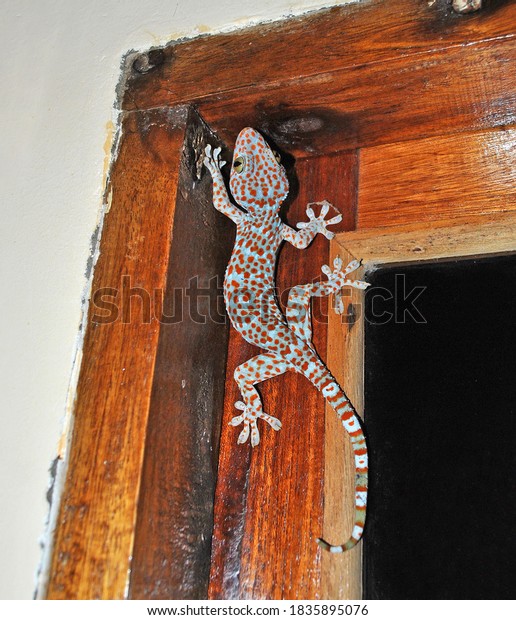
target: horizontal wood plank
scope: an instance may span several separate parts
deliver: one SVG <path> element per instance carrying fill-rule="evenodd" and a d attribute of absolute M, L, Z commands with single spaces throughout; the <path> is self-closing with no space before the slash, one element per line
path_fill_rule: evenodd
<path fill-rule="evenodd" d="M 512 252 L 516 251 L 516 212 L 508 212 L 481 216 L 434 222 L 430 225 L 423 222 L 399 226 L 366 229 L 338 234 L 333 242 L 357 259 L 361 259 L 367 268 L 372 268 L 376 265 L 391 263 L 404 263 L 425 260 L 434 260 Z"/>
<path fill-rule="evenodd" d="M 516 124 L 516 37 L 441 51 L 431 51 L 409 58 L 401 57 L 381 63 L 356 66 L 344 71 L 323 74 L 271 87 L 262 85 L 228 94 L 222 99 L 207 100 L 198 104 L 201 114 L 227 143 L 231 144 L 242 127 L 249 125 L 261 130 L 285 150 L 299 157 L 327 154 L 336 151 L 416 139 L 426 137 Z"/>
<path fill-rule="evenodd" d="M 482 11 L 468 16 L 459 16 L 452 10 L 449 0 L 424 1 L 420 0 L 368 0 L 306 15 L 298 18 L 193 40 L 173 43 L 162 50 L 154 50 L 145 58 L 128 57 L 129 69 L 122 105 L 124 109 L 142 109 L 161 106 L 171 106 L 258 85 L 265 89 L 282 82 L 345 70 L 356 66 L 398 58 L 431 49 L 451 47 L 489 38 L 497 38 L 514 33 L 516 7 L 513 2 L 486 0 Z"/>
<path fill-rule="evenodd" d="M 493 214 L 516 210 L 516 128 L 440 137 L 363 149 L 360 158 L 359 205 L 358 228 L 372 228 L 401 224 L 427 222 L 457 217 L 472 217 L 485 214 Z"/>
<path fill-rule="evenodd" d="M 56 528 L 47 599 L 120 599 L 125 597 L 129 574 L 152 383 L 160 324 L 143 298 L 165 287 L 177 185 L 186 119 L 184 111 L 177 113 L 155 111 L 125 118 L 118 158 L 111 175 L 112 198 L 110 209 L 106 215 L 98 261 L 95 270 L 75 408 L 67 474 Z"/>

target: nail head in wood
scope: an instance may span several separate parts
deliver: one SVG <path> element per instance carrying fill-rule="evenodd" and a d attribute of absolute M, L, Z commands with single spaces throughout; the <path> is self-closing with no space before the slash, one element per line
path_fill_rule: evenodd
<path fill-rule="evenodd" d="M 478 11 L 482 8 L 482 0 L 453 0 L 453 8 L 455 12 L 462 14 Z"/>
<path fill-rule="evenodd" d="M 162 49 L 156 49 L 143 53 L 139 54 L 135 59 L 132 66 L 135 71 L 139 73 L 144 74 L 148 73 L 158 66 L 164 63 L 164 53 Z"/>

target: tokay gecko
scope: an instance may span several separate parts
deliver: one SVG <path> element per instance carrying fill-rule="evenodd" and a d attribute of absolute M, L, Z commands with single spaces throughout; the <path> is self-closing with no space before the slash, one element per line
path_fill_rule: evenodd
<path fill-rule="evenodd" d="M 281 421 L 263 411 L 261 399 L 254 385 L 290 370 L 303 374 L 322 394 L 338 415 L 351 439 L 355 464 L 355 511 L 354 526 L 348 541 L 341 545 L 332 545 L 321 539 L 317 541 L 322 548 L 336 553 L 351 549 L 361 538 L 365 522 L 368 472 L 367 448 L 360 421 L 346 395 L 317 354 L 311 341 L 310 297 L 335 295 L 337 312 L 342 303 L 338 294 L 344 285 L 364 290 L 369 284 L 347 277 L 361 265 L 355 259 L 342 270 L 342 260 L 336 257 L 332 269 L 325 265 L 321 268 L 328 281 L 295 286 L 290 290 L 285 317 L 281 311 L 276 300 L 274 276 L 277 253 L 284 240 L 299 248 L 306 248 L 319 232 L 329 239 L 334 236 L 326 227 L 341 221 L 341 214 L 325 221 L 330 205 L 326 201 L 309 204 L 306 210 L 309 221 L 297 225 L 297 231 L 280 220 L 279 209 L 289 190 L 288 180 L 278 154 L 271 149 L 261 135 L 252 128 L 244 128 L 236 140 L 230 177 L 230 190 L 239 208 L 230 201 L 220 169 L 226 163 L 220 159 L 220 147 L 213 150 L 207 145 L 204 163 L 213 178 L 213 201 L 215 208 L 233 220 L 237 227 L 237 237 L 224 280 L 224 299 L 232 325 L 249 342 L 262 348 L 264 352 L 235 368 L 234 376 L 243 398 L 234 405 L 241 413 L 231 420 L 233 426 L 244 425 L 237 442 L 244 443 L 249 437 L 253 447 L 260 443 L 257 421 L 260 417 L 275 430 L 281 429 Z M 321 205 L 320 215 L 316 216 L 311 205 Z"/>

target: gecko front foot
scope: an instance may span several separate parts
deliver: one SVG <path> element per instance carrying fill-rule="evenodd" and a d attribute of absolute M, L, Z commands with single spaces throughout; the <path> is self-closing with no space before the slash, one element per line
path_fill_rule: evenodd
<path fill-rule="evenodd" d="M 338 256 L 334 259 L 333 266 L 333 270 L 327 265 L 322 265 L 322 271 L 328 278 L 328 283 L 333 289 L 335 300 L 334 310 L 338 314 L 343 314 L 344 310 L 344 304 L 341 293 L 341 289 L 345 286 L 349 286 L 355 288 L 363 290 L 367 288 L 370 284 L 364 281 L 358 280 L 352 280 L 346 277 L 359 268 L 361 263 L 357 260 L 352 260 L 342 272 L 342 259 Z"/>
<path fill-rule="evenodd" d="M 205 148 L 205 152 L 204 165 L 208 168 L 213 178 L 226 163 L 225 161 L 220 159 L 221 148 L 219 147 L 215 148 L 212 152 L 212 147 L 208 144 Z"/>
<path fill-rule="evenodd" d="M 237 401 L 234 406 L 243 413 L 235 417 L 229 422 L 233 426 L 237 426 L 243 423 L 244 427 L 239 436 L 238 441 L 239 444 L 245 443 L 251 435 L 251 445 L 254 447 L 258 445 L 260 440 L 260 436 L 257 424 L 257 419 L 260 418 L 266 421 L 273 429 L 277 431 L 281 429 L 281 422 L 276 418 L 265 413 L 260 409 L 247 405 L 241 401 Z"/>
<path fill-rule="evenodd" d="M 317 233 L 323 234 L 327 239 L 331 240 L 335 234 L 327 229 L 327 226 L 339 223 L 342 219 L 341 213 L 328 220 L 325 220 L 326 215 L 328 214 L 329 210 L 332 205 L 325 200 L 320 202 L 314 202 L 307 204 L 306 213 L 310 221 L 297 223 L 298 229 L 310 229 Z M 320 215 L 316 217 L 311 205 L 321 205 L 321 210 Z"/>

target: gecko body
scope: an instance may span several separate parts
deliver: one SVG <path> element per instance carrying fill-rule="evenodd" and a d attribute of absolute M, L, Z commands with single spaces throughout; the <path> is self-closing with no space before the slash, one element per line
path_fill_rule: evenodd
<path fill-rule="evenodd" d="M 279 209 L 289 190 L 287 177 L 277 155 L 258 132 L 251 128 L 245 128 L 240 132 L 235 145 L 230 178 L 231 193 L 239 208 L 230 201 L 220 169 L 226 163 L 219 159 L 221 149 L 206 148 L 205 164 L 213 178 L 213 206 L 234 221 L 237 227 L 236 241 L 226 272 L 224 284 L 224 298 L 231 323 L 247 341 L 262 348 L 264 352 L 237 367 L 234 376 L 243 398 L 234 404 L 241 413 L 231 420 L 233 426 L 244 425 L 237 442 L 244 443 L 249 437 L 254 448 L 259 442 L 258 419 L 263 419 L 275 430 L 281 429 L 281 421 L 263 411 L 261 399 L 255 385 L 290 370 L 303 374 L 322 394 L 338 415 L 351 439 L 355 464 L 355 516 L 353 529 L 346 543 L 334 546 L 319 538 L 318 543 L 324 549 L 337 553 L 352 548 L 362 536 L 366 513 L 368 468 L 367 448 L 360 421 L 347 397 L 316 352 L 311 341 L 310 299 L 315 296 L 338 295 L 343 286 L 365 289 L 369 284 L 346 277 L 361 265 L 353 260 L 343 271 L 341 258 L 336 258 L 332 269 L 325 265 L 321 268 L 328 281 L 296 286 L 291 289 L 285 316 L 281 311 L 276 300 L 274 274 L 278 251 L 284 240 L 299 248 L 306 248 L 318 233 L 333 238 L 326 226 L 339 223 L 341 215 L 325 220 L 330 203 L 310 203 L 321 205 L 320 215 L 316 216 L 311 206 L 307 207 L 308 222 L 300 223 L 297 231 L 284 223 L 279 216 Z"/>

